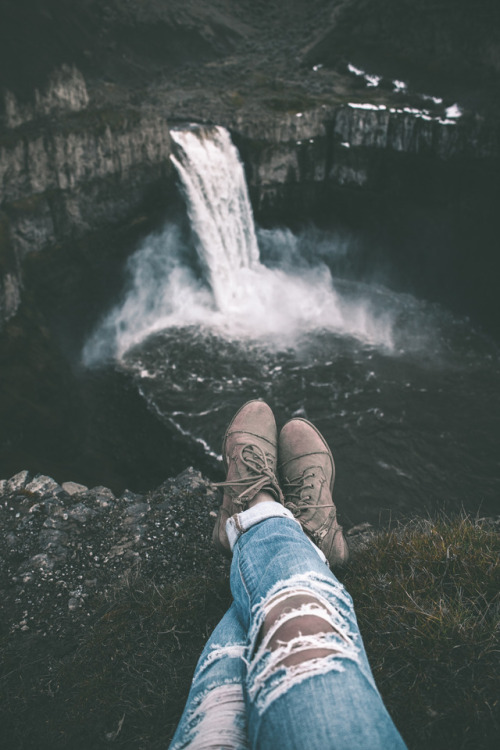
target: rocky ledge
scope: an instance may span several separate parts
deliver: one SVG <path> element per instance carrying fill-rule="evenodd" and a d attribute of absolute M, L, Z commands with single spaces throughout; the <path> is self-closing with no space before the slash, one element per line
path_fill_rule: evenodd
<path fill-rule="evenodd" d="M 105 487 L 90 488 L 70 482 L 60 485 L 48 476 L 21 472 L 8 480 L 0 480 L 0 590 L 2 615 L 0 633 L 3 672 L 0 689 L 2 747 L 58 750 L 138 746 L 152 750 L 167 747 L 182 710 L 195 664 L 210 631 L 228 605 L 228 563 L 211 548 L 210 533 L 219 498 L 212 484 L 190 467 L 145 495 L 125 491 L 118 497 Z M 380 535 L 365 526 L 349 530 L 349 547 L 365 547 L 341 575 L 354 600 L 369 658 L 386 703 L 411 748 L 444 748 L 450 736 L 458 748 L 464 735 L 472 739 L 466 747 L 497 748 L 498 718 L 492 710 L 497 693 L 498 611 L 498 518 L 472 520 L 460 517 L 444 520 L 417 520 Z"/>
<path fill-rule="evenodd" d="M 106 487 L 89 488 L 70 482 L 60 485 L 48 476 L 38 475 L 33 477 L 25 470 L 10 479 L 0 481 L 0 592 L 4 626 L 11 633 L 21 631 L 39 636 L 78 632 L 85 627 L 95 610 L 94 605 L 111 588 L 140 568 L 142 574 L 164 584 L 204 570 L 224 577 L 227 564 L 211 547 L 210 534 L 219 498 L 211 483 L 190 467 L 176 478 L 167 480 L 155 490 L 142 496 L 127 490 L 118 498 Z"/>
<path fill-rule="evenodd" d="M 106 593 L 136 573 L 161 585 L 177 582 L 194 575 L 206 575 L 215 580 L 228 578 L 229 565 L 211 546 L 211 532 L 220 499 L 211 482 L 191 467 L 174 478 L 169 479 L 148 494 L 137 494 L 127 490 L 117 498 L 109 488 L 101 486 L 91 488 L 71 482 L 60 484 L 48 476 L 22 471 L 8 480 L 0 480 L 0 596 L 5 634 L 22 632 L 39 637 L 78 637 L 103 601 Z M 368 524 L 352 528 L 349 533 L 350 548 L 357 549 L 374 533 Z"/>

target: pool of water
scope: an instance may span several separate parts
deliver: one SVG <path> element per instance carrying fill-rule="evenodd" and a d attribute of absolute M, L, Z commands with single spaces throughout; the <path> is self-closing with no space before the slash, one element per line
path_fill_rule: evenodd
<path fill-rule="evenodd" d="M 172 326 L 149 336 L 122 356 L 120 365 L 134 378 L 137 388 L 159 420 L 203 450 L 215 476 L 221 469 L 220 447 L 224 428 L 237 408 L 250 398 L 262 398 L 270 404 L 280 425 L 293 416 L 307 417 L 321 430 L 333 450 L 337 471 L 335 498 L 345 523 L 382 520 L 437 508 L 456 509 L 462 506 L 485 515 L 498 507 L 500 464 L 497 439 L 500 433 L 499 351 L 495 344 L 474 330 L 467 321 L 456 319 L 438 307 L 382 288 L 338 281 L 333 283 L 342 299 L 362 299 L 383 308 L 390 325 L 391 342 L 370 343 L 352 335 L 320 328 L 296 333 L 295 340 L 280 346 L 279 339 L 236 338 L 209 325 Z"/>

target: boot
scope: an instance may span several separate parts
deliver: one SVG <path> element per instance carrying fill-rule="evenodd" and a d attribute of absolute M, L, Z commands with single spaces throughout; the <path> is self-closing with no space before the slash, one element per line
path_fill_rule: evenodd
<path fill-rule="evenodd" d="M 227 519 L 236 513 L 246 509 L 259 491 L 267 491 L 282 505 L 284 500 L 276 475 L 277 459 L 277 430 L 273 412 L 267 404 L 259 400 L 252 400 L 243 405 L 236 414 L 227 429 L 223 440 L 222 453 L 227 474 L 226 481 L 216 484 L 224 488 L 223 502 L 219 509 L 212 537 L 213 542 L 217 549 L 227 556 L 232 556 L 225 528 Z"/>
<path fill-rule="evenodd" d="M 348 558 L 348 548 L 341 526 L 337 523 L 336 510 L 332 497 L 335 474 L 335 467 L 332 454 L 325 440 L 316 428 L 305 419 L 295 418 L 286 423 L 279 436 L 279 452 L 281 484 L 285 498 L 285 505 L 300 522 L 304 531 L 323 552 L 332 568 L 346 563 Z"/>

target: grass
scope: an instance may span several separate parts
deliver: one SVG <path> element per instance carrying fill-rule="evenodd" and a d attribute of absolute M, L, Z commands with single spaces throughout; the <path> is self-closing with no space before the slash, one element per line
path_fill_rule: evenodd
<path fill-rule="evenodd" d="M 369 658 L 385 701 L 410 749 L 448 750 L 496 748 L 500 726 L 499 707 L 500 538 L 492 526 L 461 516 L 456 518 L 413 522 L 377 536 L 357 555 L 342 577 L 354 599 Z M 4 747 L 14 748 L 78 748 L 130 747 L 152 750 L 166 747 L 183 707 L 194 667 L 205 640 L 230 601 L 227 583 L 205 574 L 160 586 L 138 574 L 119 584 L 100 606 L 77 648 L 65 654 L 21 635 L 5 636 L 0 644 L 5 672 L 0 684 L 0 724 Z"/>
<path fill-rule="evenodd" d="M 421 520 L 383 534 L 357 557 L 346 573 L 345 583 L 354 600 L 360 626 L 374 674 L 385 701 L 410 747 L 440 750 L 447 748 L 494 748 L 498 741 L 500 725 L 500 536 L 493 528 L 463 516 L 453 519 Z"/>

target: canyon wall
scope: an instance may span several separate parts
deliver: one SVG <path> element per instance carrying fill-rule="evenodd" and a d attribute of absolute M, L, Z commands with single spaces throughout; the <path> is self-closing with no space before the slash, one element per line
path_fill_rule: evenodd
<path fill-rule="evenodd" d="M 221 116 L 221 124 L 228 126 L 245 162 L 249 186 L 257 218 L 263 222 L 318 219 L 333 209 L 339 194 L 377 196 L 377 200 L 405 194 L 431 205 L 446 200 L 492 212 L 500 171 L 500 129 L 476 115 L 438 114 L 414 107 L 364 102 L 319 105 L 302 111 Z M 17 105 L 13 96 L 8 99 L 0 141 L 0 320 L 6 321 L 17 311 L 22 295 L 25 258 L 147 213 L 152 195 L 173 190 L 174 178 L 170 161 L 171 144 L 167 115 L 162 106 L 91 106 L 82 76 L 73 67 L 56 74 L 45 93 L 38 94 L 32 107 Z"/>
<path fill-rule="evenodd" d="M 71 76 L 65 91 L 59 88 L 59 96 L 39 95 L 35 105 L 18 106 L 13 95 L 6 94 L 6 121 L 15 127 L 3 127 L 0 137 L 0 320 L 7 320 L 18 310 L 23 284 L 23 262 L 27 256 L 82 237 L 87 233 L 118 224 L 137 213 L 148 196 L 161 185 L 170 180 L 170 137 L 167 122 L 162 114 L 136 108 L 106 109 L 88 109 L 81 76 Z M 59 117 L 50 118 L 55 108 Z M 64 117 L 61 111 L 66 103 Z"/>
<path fill-rule="evenodd" d="M 474 5 L 446 0 L 437 6 L 429 0 L 278 0 L 272 2 L 211 0 L 150 0 L 142 4 L 119 0 L 83 0 L 77 6 L 70 0 L 4 0 L 0 21 L 0 325 L 14 315 L 29 284 L 26 268 L 35 257 L 70 258 L 72 243 L 150 215 L 174 195 L 175 181 L 170 162 L 169 124 L 190 120 L 228 126 L 243 157 L 256 218 L 263 223 L 320 220 L 357 209 L 356 200 L 383 205 L 406 196 L 408 205 L 421 203 L 429 213 L 446 201 L 459 216 L 465 211 L 477 225 L 497 227 L 495 197 L 500 189 L 498 108 L 496 98 L 499 53 L 497 2 L 481 0 Z M 361 74 L 354 64 L 380 76 Z M 418 90 L 440 95 L 423 97 Z"/>
<path fill-rule="evenodd" d="M 328 196 L 332 188 L 383 195 L 405 182 L 407 188 L 414 187 L 417 175 L 424 168 L 427 172 L 426 198 L 432 200 L 432 191 L 452 190 L 452 185 L 445 186 L 437 177 L 446 169 L 455 181 L 457 172 L 467 179 L 465 165 L 474 166 L 479 185 L 498 170 L 500 158 L 500 129 L 475 116 L 457 119 L 429 115 L 416 108 L 351 103 L 284 115 L 272 122 L 235 120 L 233 135 L 247 166 L 247 176 L 257 214 L 266 217 L 281 215 L 284 219 L 299 216 L 306 218 L 317 204 L 320 211 L 328 210 Z M 442 200 L 442 194 L 433 196 L 435 200 Z"/>

